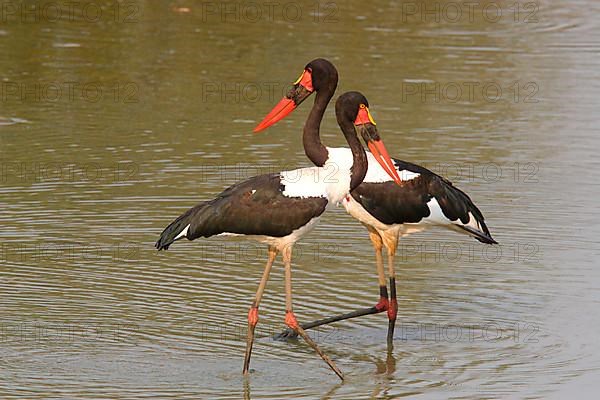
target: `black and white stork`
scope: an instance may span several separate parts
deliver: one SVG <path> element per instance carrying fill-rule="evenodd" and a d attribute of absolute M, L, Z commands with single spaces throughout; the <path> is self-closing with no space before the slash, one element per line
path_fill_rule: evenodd
<path fill-rule="evenodd" d="M 375 126 L 368 118 L 368 103 L 366 98 L 358 92 L 348 92 L 338 98 L 335 109 L 338 123 L 350 147 L 348 158 L 344 151 L 340 159 L 339 152 L 326 148 L 318 141 L 306 145 L 306 150 L 322 156 L 322 163 L 318 166 L 257 176 L 232 186 L 212 200 L 200 203 L 180 216 L 163 231 L 155 246 L 159 250 L 166 250 L 174 242 L 184 238 L 191 240 L 201 237 L 228 235 L 242 236 L 268 244 L 268 260 L 255 297 L 248 314 L 248 335 L 243 372 L 247 374 L 251 355 L 255 328 L 258 321 L 258 308 L 274 261 L 278 253 L 282 254 L 285 270 L 286 313 L 285 322 L 287 326 L 302 337 L 343 380 L 343 375 L 337 367 L 306 334 L 292 311 L 291 267 L 292 248 L 295 242 L 308 233 L 316 224 L 320 217 L 329 206 L 341 201 L 360 184 L 367 173 L 367 155 L 358 137 L 357 131 L 371 149 L 378 149 L 383 155 L 376 160 L 389 171 L 393 166 Z M 315 104 L 305 125 L 307 136 L 318 135 L 319 125 L 333 93 L 329 88 L 317 94 Z M 337 77 L 331 78 L 324 76 L 322 82 L 315 78 L 312 84 L 314 89 L 319 90 L 322 84 L 329 85 L 337 81 Z M 289 95 L 298 103 L 311 93 L 300 89 Z M 392 174 L 391 179 L 399 180 L 396 174 Z"/>
<path fill-rule="evenodd" d="M 305 329 L 349 318 L 387 311 L 389 321 L 387 343 L 392 344 L 397 311 L 394 259 L 399 238 L 435 226 L 440 226 L 470 235 L 482 243 L 491 244 L 497 243 L 492 237 L 484 221 L 483 215 L 467 195 L 446 179 L 421 166 L 393 158 L 393 167 L 375 162 L 381 157 L 390 158 L 385 150 L 369 146 L 371 153 L 367 153 L 368 171 L 362 183 L 343 199 L 342 203 L 349 214 L 361 222 L 368 230 L 375 252 L 380 291 L 380 301 L 373 307 L 301 325 Z M 326 96 L 331 98 L 337 86 L 337 70 L 331 62 L 323 59 L 316 59 L 306 65 L 300 79 L 293 84 L 297 92 L 316 92 L 318 97 L 321 90 L 327 90 Z M 298 97 L 289 95 L 280 101 L 254 130 L 258 132 L 274 124 L 292 112 L 307 96 Z M 316 166 L 323 165 L 323 156 L 313 151 L 320 142 L 319 131 L 304 129 L 303 142 L 307 156 Z M 383 246 L 387 249 L 390 295 L 388 299 L 382 251 Z M 349 148 L 333 149 L 339 160 L 353 157 Z M 313 81 L 321 81 L 324 77 L 330 80 L 329 84 L 314 88 Z M 397 184 L 391 177 L 400 176 L 401 183 Z M 368 112 L 364 118 L 375 124 Z M 283 336 L 294 334 L 289 330 Z M 317 106 L 316 101 L 311 114 Z"/>

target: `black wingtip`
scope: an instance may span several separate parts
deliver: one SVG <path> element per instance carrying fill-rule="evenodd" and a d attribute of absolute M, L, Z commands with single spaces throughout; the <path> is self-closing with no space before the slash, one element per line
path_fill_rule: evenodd
<path fill-rule="evenodd" d="M 170 244 L 165 244 L 161 243 L 161 240 L 158 240 L 155 244 L 155 248 L 159 251 L 166 250 L 164 251 L 168 250 Z"/>
<path fill-rule="evenodd" d="M 456 225 L 458 226 L 469 233 L 476 239 L 482 243 L 487 244 L 498 244 L 498 242 L 494 239 L 490 235 L 480 231 L 472 228 L 468 226 L 460 225 Z"/>
<path fill-rule="evenodd" d="M 476 237 L 476 239 L 483 243 L 488 244 L 499 244 L 496 240 L 490 237 L 486 237 L 485 239 L 481 239 L 478 237 Z"/>

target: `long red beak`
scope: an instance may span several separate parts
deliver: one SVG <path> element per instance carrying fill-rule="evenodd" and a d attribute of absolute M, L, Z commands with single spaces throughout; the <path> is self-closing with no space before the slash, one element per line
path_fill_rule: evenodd
<path fill-rule="evenodd" d="M 394 164 L 386 148 L 381 140 L 374 140 L 368 142 L 368 147 L 371 152 L 375 158 L 382 167 L 386 172 L 394 181 L 396 183 L 400 185 L 402 181 L 398 174 Z"/>
<path fill-rule="evenodd" d="M 309 69 L 305 69 L 300 77 L 293 85 L 293 86 L 288 93 L 268 114 L 254 129 L 254 133 L 261 131 L 281 120 L 291 113 L 294 109 L 313 93 L 315 90 L 312 84 L 312 71 Z"/>
<path fill-rule="evenodd" d="M 297 106 L 293 100 L 285 97 L 267 114 L 267 116 L 254 128 L 253 132 L 256 133 L 261 131 L 281 120 L 291 113 Z"/>

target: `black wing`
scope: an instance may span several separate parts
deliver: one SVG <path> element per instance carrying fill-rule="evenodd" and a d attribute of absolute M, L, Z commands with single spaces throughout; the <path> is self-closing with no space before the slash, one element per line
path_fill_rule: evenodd
<path fill-rule="evenodd" d="M 418 223 L 431 214 L 427 204 L 433 197 L 437 200 L 445 217 L 451 222 L 455 222 L 460 227 L 472 234 L 479 240 L 485 243 L 495 243 L 484 221 L 484 217 L 480 211 L 463 191 L 453 186 L 451 182 L 427 169 L 412 163 L 393 159 L 400 176 L 403 170 L 418 173 L 418 177 L 406 181 L 399 185 L 391 181 L 380 183 L 363 183 L 351 193 L 354 199 L 374 217 L 386 225 L 409 223 Z M 474 229 L 472 226 L 462 226 L 470 222 L 469 212 L 475 219 L 478 229 Z"/>
<path fill-rule="evenodd" d="M 266 174 L 251 178 L 228 188 L 211 201 L 203 202 L 192 208 L 172 222 L 163 232 L 155 245 L 159 250 L 167 248 L 187 228 L 185 237 L 191 240 L 201 237 L 208 237 L 223 233 L 229 233 L 249 235 L 262 235 L 276 237 L 284 237 L 306 224 L 312 219 L 321 215 L 325 211 L 328 201 L 325 197 L 313 197 L 305 198 L 285 196 L 279 174 Z"/>

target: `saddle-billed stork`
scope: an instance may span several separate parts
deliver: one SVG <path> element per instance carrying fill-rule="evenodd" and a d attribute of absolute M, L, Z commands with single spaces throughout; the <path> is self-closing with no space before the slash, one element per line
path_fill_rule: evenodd
<path fill-rule="evenodd" d="M 380 301 L 372 307 L 302 325 L 306 329 L 349 318 L 387 311 L 389 321 L 387 343 L 392 344 L 397 311 L 394 259 L 399 238 L 432 226 L 440 226 L 470 235 L 482 243 L 491 244 L 497 243 L 492 237 L 484 221 L 483 215 L 467 195 L 448 180 L 421 166 L 393 158 L 393 166 L 374 162 L 381 157 L 390 158 L 386 151 L 370 147 L 371 153 L 367 153 L 368 161 L 368 171 L 362 183 L 341 201 L 347 212 L 362 223 L 368 230 L 371 241 L 374 246 L 380 291 Z M 316 92 L 318 97 L 324 89 L 327 97 L 332 97 L 337 85 L 337 70 L 331 62 L 323 59 L 316 59 L 307 64 L 300 78 L 294 85 L 297 92 Z M 280 101 L 254 130 L 258 132 L 274 124 L 292 112 L 307 97 L 288 96 Z M 313 151 L 315 143 L 320 143 L 319 130 L 304 130 L 303 139 L 306 155 L 316 166 L 323 165 L 323 155 Z M 388 300 L 382 251 L 383 246 L 387 249 L 390 296 Z M 352 157 L 350 149 L 334 149 L 339 159 Z M 328 79 L 328 84 L 314 87 L 313 82 Z M 400 175 L 401 184 L 396 184 L 389 176 Z M 288 330 L 282 336 L 294 335 Z M 367 117 L 374 124 L 369 113 Z"/>
<path fill-rule="evenodd" d="M 292 248 L 295 242 L 308 233 L 315 225 L 328 206 L 339 202 L 361 183 L 367 173 L 367 158 L 366 153 L 357 136 L 358 131 L 372 151 L 379 151 L 381 156 L 376 159 L 387 171 L 392 171 L 393 165 L 379 136 L 374 122 L 369 117 L 367 98 L 357 92 L 347 92 L 337 100 L 335 110 L 338 123 L 350 147 L 350 157 L 336 149 L 325 148 L 319 141 L 306 144 L 307 151 L 323 156 L 320 166 L 257 176 L 232 186 L 212 200 L 200 203 L 183 214 L 165 228 L 155 246 L 159 250 L 167 250 L 172 243 L 183 238 L 191 240 L 201 237 L 228 235 L 242 236 L 268 244 L 268 259 L 254 300 L 248 314 L 248 334 L 243 373 L 248 373 L 255 328 L 258 321 L 258 308 L 274 261 L 278 253 L 282 254 L 285 270 L 286 315 L 285 324 L 302 337 L 343 380 L 343 375 L 337 367 L 306 334 L 294 315 L 292 308 L 291 267 Z M 319 92 L 304 128 L 308 137 L 318 136 L 319 124 L 334 91 L 327 89 Z M 311 93 L 303 88 L 291 92 L 289 97 L 298 103 Z M 322 85 L 330 85 L 338 79 L 314 79 L 311 87 L 318 91 Z M 400 181 L 396 173 L 390 172 L 392 180 Z"/>

